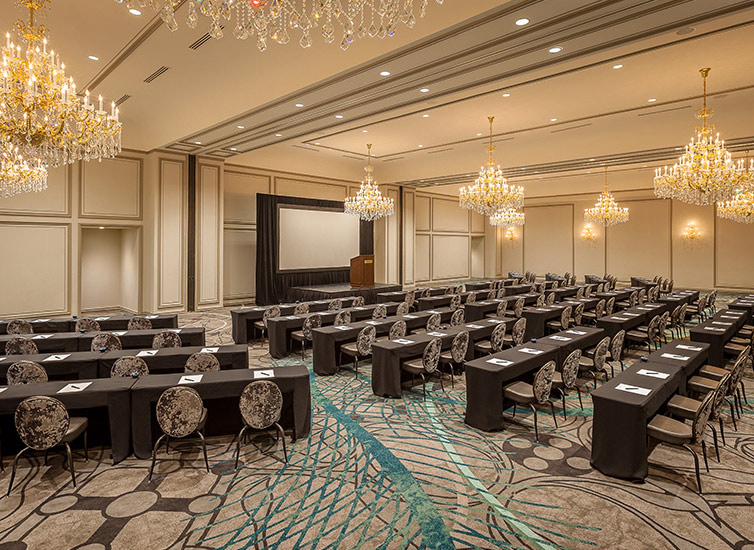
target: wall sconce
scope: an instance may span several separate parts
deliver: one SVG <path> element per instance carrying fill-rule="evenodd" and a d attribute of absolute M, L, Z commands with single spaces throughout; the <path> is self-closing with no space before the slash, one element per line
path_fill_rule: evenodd
<path fill-rule="evenodd" d="M 697 225 L 694 221 L 690 221 L 685 228 L 682 233 L 682 237 L 688 241 L 693 242 L 701 239 L 702 234 Z"/>
<path fill-rule="evenodd" d="M 513 228 L 509 227 L 506 232 L 504 236 L 506 240 L 511 241 L 513 241 L 517 239 L 517 235 Z"/>
<path fill-rule="evenodd" d="M 595 240 L 596 239 L 596 235 L 595 234 L 592 230 L 591 224 L 587 223 L 583 228 L 581 236 L 583 240 L 590 242 Z"/>

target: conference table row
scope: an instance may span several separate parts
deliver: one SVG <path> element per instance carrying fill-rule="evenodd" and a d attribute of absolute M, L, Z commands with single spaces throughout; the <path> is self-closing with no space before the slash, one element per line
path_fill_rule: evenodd
<path fill-rule="evenodd" d="M 709 344 L 709 364 L 714 366 L 721 367 L 725 364 L 724 353 L 724 348 L 728 341 L 736 335 L 746 322 L 746 312 L 740 310 L 730 309 L 726 309 L 720 311 L 710 318 L 700 323 L 689 330 L 690 340 L 696 342 L 700 342 Z"/>
<path fill-rule="evenodd" d="M 747 315 L 745 319 L 746 323 L 750 323 L 754 322 L 754 294 L 750 294 L 745 296 L 740 297 L 728 304 L 727 308 L 731 309 L 740 310 L 746 312 Z"/>
<path fill-rule="evenodd" d="M 4 453 L 17 452 L 22 446 L 14 428 L 13 413 L 22 399 L 40 395 L 53 397 L 62 401 L 72 416 L 86 416 L 89 421 L 88 435 L 90 446 L 104 445 L 111 446 L 114 465 L 133 453 L 140 459 L 150 458 L 153 445 L 161 433 L 154 414 L 157 400 L 166 389 L 181 384 L 196 389 L 208 410 L 205 436 L 237 434 L 242 425 L 238 401 L 245 386 L 256 380 L 270 380 L 277 384 L 283 394 L 283 409 L 280 423 L 284 429 L 292 431 L 293 440 L 309 435 L 311 424 L 310 374 L 305 366 L 283 366 L 274 368 L 225 370 L 195 374 L 151 374 L 137 380 L 130 378 L 97 378 L 72 382 L 66 381 L 50 381 L 46 383 L 0 387 L 0 436 Z"/>
<path fill-rule="evenodd" d="M 76 324 L 79 319 L 78 317 L 63 317 L 61 318 L 46 318 L 26 319 L 32 326 L 34 333 L 45 333 L 74 332 L 76 329 Z M 124 330 L 128 328 L 128 323 L 135 316 L 131 315 L 125 316 L 100 316 L 90 318 L 97 321 L 102 331 Z M 158 315 L 143 315 L 143 317 L 149 320 L 152 328 L 159 329 L 178 328 L 178 318 L 177 314 L 160 314 Z M 0 334 L 7 334 L 8 323 L 12 321 L 11 319 L 0 320 Z"/>

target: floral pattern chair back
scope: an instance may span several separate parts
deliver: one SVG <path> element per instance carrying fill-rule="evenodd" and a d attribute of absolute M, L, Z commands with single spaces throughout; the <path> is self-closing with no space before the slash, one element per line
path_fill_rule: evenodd
<path fill-rule="evenodd" d="M 210 353 L 204 353 L 198 352 L 191 355 L 186 362 L 184 368 L 184 372 L 189 373 L 200 373 L 217 371 L 221 370 L 221 366 L 216 356 Z"/>
<path fill-rule="evenodd" d="M 505 323 L 499 323 L 494 328 L 490 337 L 490 344 L 492 352 L 495 353 L 502 351 L 504 344 L 505 331 L 506 331 Z"/>
<path fill-rule="evenodd" d="M 584 296 L 584 287 L 579 287 L 576 293 L 576 299 L 578 300 L 583 298 Z"/>
<path fill-rule="evenodd" d="M 515 303 L 514 310 L 514 315 L 516 318 L 520 318 L 522 316 L 525 302 L 524 298 L 518 298 Z"/>
<path fill-rule="evenodd" d="M 148 330 L 152 329 L 152 325 L 150 320 L 145 317 L 141 316 L 135 316 L 130 319 L 127 326 L 128 330 Z"/>
<path fill-rule="evenodd" d="M 578 306 L 577 304 L 573 313 L 574 324 L 576 325 L 580 325 L 581 324 L 584 311 L 585 307 L 584 303 L 579 303 Z"/>
<path fill-rule="evenodd" d="M 598 344 L 595 348 L 594 356 L 593 360 L 594 370 L 601 371 L 605 370 L 605 365 L 607 354 L 609 348 L 610 342 L 610 338 L 605 336 Z"/>
<path fill-rule="evenodd" d="M 459 326 L 465 322 L 465 313 L 463 309 L 456 309 L 452 315 L 450 321 L 450 326 Z"/>
<path fill-rule="evenodd" d="M 181 340 L 179 335 L 170 331 L 163 331 L 154 336 L 152 344 L 152 348 L 156 349 L 169 348 L 177 348 L 182 346 Z"/>
<path fill-rule="evenodd" d="M 508 300 L 502 300 L 498 305 L 496 309 L 496 316 L 499 317 L 504 317 L 506 313 L 508 304 Z"/>
<path fill-rule="evenodd" d="M 646 301 L 647 297 L 647 292 L 645 288 L 643 288 L 639 291 L 638 296 L 638 303 L 643 305 Z"/>
<path fill-rule="evenodd" d="M 513 327 L 512 331 L 512 335 L 513 345 L 516 346 L 520 345 L 523 343 L 526 326 L 527 322 L 526 318 L 521 318 L 516 321 Z"/>
<path fill-rule="evenodd" d="M 31 355 L 38 354 L 38 349 L 36 343 L 30 339 L 20 336 L 15 336 L 6 341 L 5 348 L 5 355 Z"/>
<path fill-rule="evenodd" d="M 457 295 L 453 295 L 450 301 L 449 308 L 453 311 L 457 310 L 461 305 L 461 296 L 456 294 Z"/>
<path fill-rule="evenodd" d="M 629 297 L 629 306 L 632 308 L 636 306 L 637 305 L 637 301 L 638 295 L 637 291 L 632 291 Z"/>
<path fill-rule="evenodd" d="M 351 305 L 351 307 L 364 307 L 365 305 L 365 300 L 364 296 L 359 296 L 355 297 Z"/>
<path fill-rule="evenodd" d="M 499 292 L 495 289 L 491 290 L 487 293 L 487 295 L 486 300 L 489 301 L 495 300 Z"/>
<path fill-rule="evenodd" d="M 118 358 L 111 368 L 110 374 L 111 378 L 133 378 L 138 379 L 149 374 L 149 370 L 147 364 L 142 358 L 134 356 L 127 356 Z"/>
<path fill-rule="evenodd" d="M 569 354 L 564 361 L 562 369 L 562 378 L 565 388 L 572 389 L 576 387 L 579 368 L 579 362 L 582 355 L 582 351 L 577 349 Z"/>
<path fill-rule="evenodd" d="M 59 444 L 68 431 L 70 420 L 69 414 L 62 402 L 57 399 L 47 396 L 34 396 L 25 399 L 17 406 L 14 415 L 15 426 L 20 439 L 26 446 L 34 450 L 47 450 Z"/>
<path fill-rule="evenodd" d="M 308 303 L 300 303 L 295 306 L 294 310 L 293 315 L 301 315 L 309 313 L 309 311 L 310 307 Z"/>
<path fill-rule="evenodd" d="M 381 304 L 375 307 L 372 314 L 372 319 L 375 320 L 383 318 L 387 316 L 387 308 L 385 305 Z"/>
<path fill-rule="evenodd" d="M 441 314 L 437 313 L 430 316 L 427 321 L 426 328 L 427 332 L 431 332 L 435 331 L 440 328 L 441 320 Z"/>
<path fill-rule="evenodd" d="M 545 295 L 541 294 L 537 297 L 536 303 L 536 307 L 542 307 L 545 305 L 546 301 Z"/>
<path fill-rule="evenodd" d="M 454 363 L 459 364 L 465 360 L 467 354 L 470 336 L 468 331 L 460 331 L 454 338 L 451 345 L 451 356 Z"/>
<path fill-rule="evenodd" d="M 275 318 L 281 316 L 281 308 L 276 305 L 267 308 L 264 312 L 262 320 L 266 329 L 267 327 L 267 323 L 270 318 Z"/>
<path fill-rule="evenodd" d="M 551 391 L 553 378 L 556 366 L 555 361 L 550 361 L 538 370 L 534 378 L 533 388 L 534 397 L 540 405 L 548 402 Z"/>
<path fill-rule="evenodd" d="M 409 312 L 409 307 L 408 303 L 404 301 L 399 304 L 396 310 L 396 315 L 401 316 L 407 315 Z"/>
<path fill-rule="evenodd" d="M 11 335 L 18 335 L 33 334 L 33 328 L 32 324 L 28 321 L 21 319 L 14 319 L 9 322 L 6 330 L 7 334 Z"/>
<path fill-rule="evenodd" d="M 21 385 L 39 383 L 44 383 L 48 381 L 48 376 L 46 371 L 43 366 L 35 362 L 29 361 L 20 361 L 14 363 L 8 368 L 6 376 L 8 385 Z"/>
<path fill-rule="evenodd" d="M 546 295 L 546 300 L 545 300 L 547 305 L 553 305 L 555 302 L 555 293 L 553 292 L 551 292 Z"/>
<path fill-rule="evenodd" d="M 611 342 L 610 349 L 610 353 L 612 361 L 621 361 L 624 347 L 625 335 L 625 330 L 619 330 L 614 336 Z"/>
<path fill-rule="evenodd" d="M 312 341 L 312 330 L 316 328 L 320 328 L 322 325 L 322 318 L 320 314 L 314 313 L 315 314 L 308 315 L 305 319 L 302 326 L 302 332 L 307 341 Z"/>
<path fill-rule="evenodd" d="M 476 292 L 472 292 L 468 294 L 466 298 L 466 303 L 473 303 L 477 301 L 477 296 Z"/>
<path fill-rule="evenodd" d="M 564 330 L 568 329 L 573 308 L 572 306 L 568 306 L 561 312 L 560 322 L 561 328 Z"/>
<path fill-rule="evenodd" d="M 274 382 L 267 380 L 260 380 L 248 384 L 242 392 L 239 402 L 239 408 L 243 419 L 246 425 L 254 429 L 263 430 L 268 428 L 280 421 L 282 412 L 283 400 L 282 392 Z"/>
<path fill-rule="evenodd" d="M 697 411 L 692 425 L 693 443 L 697 444 L 701 442 L 713 407 L 715 392 L 708 392 L 702 402 L 702 404 Z"/>
<path fill-rule="evenodd" d="M 407 327 L 405 321 L 399 320 L 394 323 L 391 327 L 389 333 L 389 340 L 394 340 L 405 337 L 407 331 Z"/>
<path fill-rule="evenodd" d="M 610 315 L 614 312 L 615 297 L 610 297 L 607 302 L 605 310 L 605 315 Z"/>
<path fill-rule="evenodd" d="M 341 311 L 336 314 L 334 321 L 334 326 L 348 326 L 351 322 L 351 315 L 350 311 Z"/>
<path fill-rule="evenodd" d="M 594 314 L 595 312 L 595 318 L 598 319 L 602 317 L 604 315 L 606 302 L 605 299 L 601 299 L 596 303 Z"/>
<path fill-rule="evenodd" d="M 328 307 L 328 311 L 336 311 L 342 309 L 342 300 L 340 299 L 334 299 L 329 302 Z"/>
<path fill-rule="evenodd" d="M 101 330 L 99 322 L 93 319 L 89 318 L 81 318 L 76 321 L 75 330 L 77 332 L 83 333 L 90 332 L 97 332 Z"/>
<path fill-rule="evenodd" d="M 357 350 L 360 356 L 369 356 L 372 352 L 372 345 L 376 338 L 376 329 L 372 324 L 361 329 L 357 337 Z"/>
<path fill-rule="evenodd" d="M 176 386 L 167 389 L 161 394 L 156 405 L 156 419 L 163 432 L 172 438 L 182 438 L 193 434 L 198 428 L 203 418 L 204 412 L 203 402 L 198 392 L 193 388 L 186 386 Z"/>
<path fill-rule="evenodd" d="M 101 333 L 96 335 L 95 335 L 91 342 L 90 351 L 111 351 L 122 350 L 122 345 L 118 336 L 108 333 Z"/>
<path fill-rule="evenodd" d="M 420 297 L 423 298 L 427 298 L 431 296 L 431 292 L 430 288 L 424 288 L 421 292 Z"/>
<path fill-rule="evenodd" d="M 416 292 L 415 290 L 411 290 L 406 293 L 406 294 L 404 299 L 410 309 L 414 305 L 416 298 Z"/>
<path fill-rule="evenodd" d="M 422 357 L 422 362 L 425 372 L 430 374 L 436 371 L 438 366 L 441 352 L 442 342 L 440 338 L 435 338 L 429 342 L 425 348 Z"/>

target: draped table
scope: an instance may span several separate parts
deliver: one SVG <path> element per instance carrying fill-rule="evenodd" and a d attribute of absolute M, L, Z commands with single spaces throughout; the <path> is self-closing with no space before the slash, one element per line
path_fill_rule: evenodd
<path fill-rule="evenodd" d="M 724 355 L 724 346 L 740 329 L 745 323 L 746 317 L 746 313 L 742 311 L 729 309 L 719 311 L 715 316 L 697 325 L 689 330 L 690 339 L 695 342 L 702 342 L 710 344 L 709 355 L 709 363 L 714 366 L 723 367 L 725 362 Z"/>
<path fill-rule="evenodd" d="M 556 357 L 557 365 L 557 369 L 561 370 L 563 363 L 569 354 L 578 349 L 583 350 L 596 346 L 606 335 L 604 329 L 582 326 L 577 326 L 566 330 L 558 332 L 537 340 L 537 343 L 550 346 L 557 349 Z"/>
<path fill-rule="evenodd" d="M 662 315 L 667 308 L 667 304 L 651 304 L 647 303 L 640 306 L 620 311 L 609 316 L 604 316 L 596 321 L 598 327 L 604 330 L 606 334 L 612 338 L 621 330 L 629 331 L 641 325 L 645 325 L 650 322 L 653 317 L 657 315 Z"/>
<path fill-rule="evenodd" d="M 46 353 L 27 355 L 16 355 L 0 356 L 0 379 L 3 383 L 7 383 L 7 370 L 13 363 L 21 361 L 32 361 L 38 363 L 44 367 L 50 380 L 72 380 L 97 378 L 99 360 L 102 355 L 99 351 L 93 352 L 88 351 L 84 352 L 58 353 Z"/>
<path fill-rule="evenodd" d="M 65 318 L 49 318 L 27 319 L 32 325 L 34 333 L 47 333 L 70 332 L 75 331 L 75 327 L 78 317 L 69 317 Z M 102 316 L 93 318 L 99 323 L 101 329 L 106 331 L 127 329 L 128 323 L 135 315 L 128 315 L 126 316 Z M 160 314 L 158 315 L 142 315 L 149 320 L 153 328 L 178 328 L 178 318 L 177 314 Z M 10 320 L 0 320 L 0 334 L 7 334 L 7 326 Z"/>
<path fill-rule="evenodd" d="M 533 285 L 531 282 L 526 284 L 522 284 L 505 286 L 503 288 L 504 292 L 504 296 L 510 296 L 530 293 L 532 289 Z"/>
<path fill-rule="evenodd" d="M 663 295 L 658 300 L 659 302 L 667 304 L 669 312 L 675 309 L 675 308 L 684 304 L 689 304 L 695 302 L 699 297 L 699 291 L 681 291 Z"/>
<path fill-rule="evenodd" d="M 658 286 L 657 282 L 647 279 L 643 277 L 630 277 L 630 283 L 632 287 L 646 288 L 647 289 Z"/>
<path fill-rule="evenodd" d="M 420 311 L 440 308 L 449 306 L 452 298 L 455 294 L 444 294 L 446 295 L 441 295 L 422 298 L 417 298 L 417 309 Z M 471 294 L 485 294 L 482 292 L 464 292 L 456 295 L 461 296 L 462 303 L 466 301 Z"/>
<path fill-rule="evenodd" d="M 495 313 L 500 302 L 504 301 L 508 302 L 507 313 L 513 307 L 513 303 L 519 298 L 524 298 L 524 305 L 535 304 L 539 294 L 530 293 L 508 296 L 493 300 L 486 300 L 469 303 L 464 304 L 465 316 L 465 321 L 473 321 L 478 319 L 482 319 L 488 314 Z"/>
<path fill-rule="evenodd" d="M 750 323 L 754 322 L 754 293 L 737 299 L 728 304 L 729 309 L 745 311 L 747 314 L 746 320 L 745 318 L 746 323 Z"/>
<path fill-rule="evenodd" d="M 131 350 L 122 350 L 107 352 L 99 354 L 98 377 L 109 377 L 112 367 L 119 358 L 126 356 L 134 356 L 139 357 L 145 361 L 149 370 L 150 374 L 180 373 L 184 372 L 186 361 L 195 353 L 206 353 L 211 354 L 217 358 L 222 370 L 231 369 L 245 369 L 249 368 L 248 345 L 222 345 L 209 347 L 197 346 L 189 346 L 177 348 L 148 349 L 139 351 Z"/>
<path fill-rule="evenodd" d="M 524 308 L 522 315 L 527 321 L 524 339 L 529 340 L 533 338 L 540 338 L 545 335 L 545 330 L 546 322 L 556 319 L 559 319 L 566 306 L 556 305 L 549 305 L 540 307 L 532 306 Z"/>

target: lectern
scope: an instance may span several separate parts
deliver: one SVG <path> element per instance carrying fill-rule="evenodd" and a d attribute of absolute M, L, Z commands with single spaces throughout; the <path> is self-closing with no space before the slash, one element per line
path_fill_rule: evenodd
<path fill-rule="evenodd" d="M 374 287 L 374 255 L 361 255 L 350 259 L 350 285 L 355 288 Z"/>

